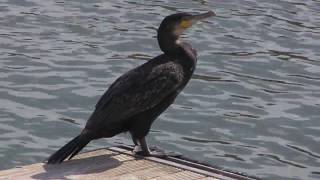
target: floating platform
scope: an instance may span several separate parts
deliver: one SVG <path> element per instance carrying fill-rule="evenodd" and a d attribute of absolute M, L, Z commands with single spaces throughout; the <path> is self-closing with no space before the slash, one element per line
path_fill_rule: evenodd
<path fill-rule="evenodd" d="M 186 160 L 173 157 L 160 158 L 152 157 L 144 157 L 133 155 L 130 147 L 122 146 L 95 150 L 79 154 L 71 160 L 55 165 L 48 165 L 44 163 L 39 163 L 0 171 L 0 180 L 5 179 L 23 180 L 32 179 L 90 179 L 95 180 L 99 179 L 114 180 L 166 180 L 233 180 L 237 179 L 244 180 L 251 180 L 255 179 L 243 175 L 225 171 Z"/>

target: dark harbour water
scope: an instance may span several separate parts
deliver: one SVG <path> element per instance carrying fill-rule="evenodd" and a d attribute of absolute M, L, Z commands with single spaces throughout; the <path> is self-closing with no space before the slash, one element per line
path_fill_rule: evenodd
<path fill-rule="evenodd" d="M 220 0 L 168 1 L 164 0 L 136 1 L 71 0 L 67 1 L 19 0 L 0 0 L 0 170 L 41 161 L 79 133 L 93 109 L 95 104 L 107 87 L 121 74 L 160 53 L 155 37 L 157 28 L 163 17 L 179 11 L 194 12 L 202 12 L 209 9 L 215 11 L 218 16 L 196 26 L 188 31 L 184 37 L 198 50 L 199 60 L 195 74 L 189 84 L 176 101 L 153 125 L 148 141 L 168 151 L 179 152 L 190 158 L 235 171 L 239 171 L 265 179 L 320 179 L 320 7 L 320 0 L 249 0 L 227 1 Z M 131 144 L 131 140 L 126 133 L 110 139 L 92 142 L 85 150 L 120 144 Z"/>

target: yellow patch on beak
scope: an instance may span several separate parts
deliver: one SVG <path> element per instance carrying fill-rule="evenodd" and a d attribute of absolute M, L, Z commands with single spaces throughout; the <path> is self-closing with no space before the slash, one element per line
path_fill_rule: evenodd
<path fill-rule="evenodd" d="M 188 28 L 192 26 L 192 21 L 190 20 L 182 20 L 180 24 L 180 28 L 181 27 L 185 29 Z"/>

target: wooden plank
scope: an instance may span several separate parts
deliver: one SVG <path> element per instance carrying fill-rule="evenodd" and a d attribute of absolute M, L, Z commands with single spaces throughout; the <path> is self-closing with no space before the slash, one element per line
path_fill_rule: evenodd
<path fill-rule="evenodd" d="M 103 171 L 97 173 L 93 173 L 89 175 L 87 175 L 88 178 L 93 179 L 98 179 L 102 177 L 108 177 L 108 179 L 117 179 L 120 177 L 126 176 L 128 175 L 136 177 L 140 177 L 136 175 L 138 175 L 142 176 L 143 172 L 141 171 L 145 171 L 145 173 L 158 166 L 160 166 L 156 163 L 154 163 L 146 160 L 140 159 L 142 160 L 132 160 L 126 161 L 121 164 L 121 166 L 115 167 L 114 168 Z M 78 175 L 74 175 L 72 176 L 68 176 L 68 178 L 73 179 L 78 179 L 82 177 Z M 170 167 L 170 169 L 172 169 L 173 170 L 174 169 Z M 162 171 L 164 170 L 163 168 Z M 158 168 L 159 171 L 159 167 Z"/>
<path fill-rule="evenodd" d="M 206 178 L 197 179 L 200 180 L 219 180 L 219 179 L 211 177 L 204 177 Z"/>
<path fill-rule="evenodd" d="M 112 158 L 116 159 L 122 162 L 125 161 L 133 160 L 137 159 L 132 156 L 129 156 L 124 154 L 120 154 L 118 155 L 112 156 Z"/>
<path fill-rule="evenodd" d="M 164 180 L 184 180 L 188 179 L 189 180 L 193 180 L 203 178 L 206 176 L 199 174 L 189 171 L 181 171 L 176 173 L 175 173 L 162 176 L 157 177 L 152 179 L 153 180 L 161 180 L 159 179 Z"/>
<path fill-rule="evenodd" d="M 131 180 L 149 179 L 156 180 L 160 179 L 169 180 L 183 180 L 187 179 L 202 180 L 215 180 L 220 179 L 222 180 L 237 179 L 208 171 L 206 168 L 201 169 L 194 166 L 188 166 L 188 163 L 179 163 L 176 161 L 172 161 L 164 159 L 152 157 L 145 157 L 134 156 L 130 150 L 124 148 L 114 147 L 109 149 L 100 149 L 79 154 L 72 160 L 63 162 L 62 164 L 52 165 L 48 165 L 43 163 L 39 163 L 12 169 L 0 171 L 0 180 L 5 179 L 51 179 L 90 179 L 94 180 L 99 179 L 118 180 L 116 179 Z"/>
<path fill-rule="evenodd" d="M 119 153 L 115 153 L 112 151 L 103 150 L 99 150 L 81 154 L 73 160 L 67 161 L 61 164 L 55 165 L 50 165 L 39 163 L 19 168 L 19 171 L 14 171 L 16 172 L 10 174 L 6 173 L 6 175 L 2 176 L 2 171 L 0 177 L 1 178 L 5 177 L 11 179 L 16 179 L 17 176 L 21 179 L 28 179 L 28 177 L 39 179 L 45 179 L 49 178 L 60 179 L 70 176 L 73 174 L 89 174 L 93 172 L 101 171 L 103 170 L 110 169 L 117 166 L 121 163 L 121 158 L 115 159 L 112 157 L 115 155 L 119 155 Z"/>
<path fill-rule="evenodd" d="M 119 152 L 112 151 L 108 149 L 96 149 L 98 150 L 88 151 L 84 153 L 81 153 L 75 156 L 73 159 L 81 159 L 93 157 L 95 156 L 106 155 L 112 156 L 120 154 Z"/>
<path fill-rule="evenodd" d="M 172 168 L 167 166 L 154 166 L 149 168 L 139 170 L 134 172 L 130 173 L 130 176 L 132 176 L 138 179 L 149 179 L 157 177 L 161 177 L 170 174 L 175 173 L 180 171 L 182 171 L 176 168 Z M 127 176 L 127 174 L 126 174 L 112 178 L 112 180 L 119 179 L 125 179 Z"/>
<path fill-rule="evenodd" d="M 222 170 L 212 167 L 207 166 L 189 161 L 173 157 L 168 157 L 164 159 L 153 157 L 145 157 L 146 159 L 176 167 L 186 170 L 191 171 L 202 174 L 206 176 L 215 177 L 219 179 L 230 180 L 236 179 L 239 180 L 253 180 L 256 178 L 249 177 L 239 174 Z M 119 147 L 113 147 L 109 149 L 117 152 L 117 151 L 125 154 L 132 155 L 132 151 L 127 149 L 132 149 L 131 147 L 127 146 L 122 146 L 121 148 Z"/>
<path fill-rule="evenodd" d="M 148 160 L 149 160 L 160 163 L 175 167 L 190 171 L 194 171 L 193 172 L 202 174 L 208 176 L 210 176 L 222 179 L 222 178 L 226 180 L 231 180 L 235 178 L 233 178 L 225 177 L 225 176 L 200 169 L 195 168 L 190 166 L 185 165 L 163 159 L 162 159 L 155 157 L 144 157 Z M 132 155 L 132 152 L 127 150 L 124 150 L 120 148 L 117 147 L 113 147 L 109 150 L 119 151 L 122 153 L 129 155 Z"/>

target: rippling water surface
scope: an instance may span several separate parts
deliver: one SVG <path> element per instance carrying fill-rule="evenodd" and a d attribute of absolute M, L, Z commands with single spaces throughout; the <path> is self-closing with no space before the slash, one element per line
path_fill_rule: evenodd
<path fill-rule="evenodd" d="M 267 0 L 250 0 L 228 1 L 217 0 L 171 1 L 162 0 L 144 1 L 125 0 L 117 1 L 83 1 L 1 0 L 0 6 L 0 168 L 4 169 L 41 161 L 79 133 L 99 98 L 109 85 L 121 74 L 160 53 L 155 37 L 157 28 L 164 16 L 181 11 L 192 12 L 202 12 L 209 9 L 214 10 L 218 16 L 196 26 L 188 31 L 184 37 L 185 41 L 190 41 L 198 51 L 199 59 L 195 74 L 189 84 L 176 101 L 155 123 L 148 139 L 150 143 L 166 150 L 178 152 L 194 159 L 235 171 L 239 171 L 262 178 L 273 179 L 320 179 L 320 173 L 320 6 L 320 2 L 316 0 Z M 101 140 L 91 143 L 86 149 L 109 146 L 120 143 L 131 144 L 129 136 L 125 134 L 107 140 Z"/>

